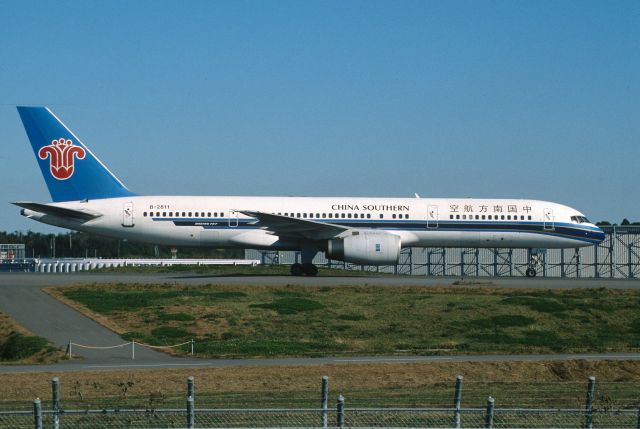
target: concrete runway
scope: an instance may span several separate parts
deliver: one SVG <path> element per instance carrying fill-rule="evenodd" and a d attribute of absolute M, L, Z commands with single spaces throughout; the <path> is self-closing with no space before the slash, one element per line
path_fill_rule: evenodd
<path fill-rule="evenodd" d="M 450 285 L 460 282 L 459 278 L 401 276 L 315 277 L 265 276 L 229 276 L 174 274 L 121 274 L 81 273 L 59 274 L 25 273 L 2 273 L 0 277 L 0 310 L 37 335 L 47 338 L 56 345 L 64 349 L 69 341 L 94 346 L 111 346 L 125 342 L 116 334 L 76 311 L 57 301 L 41 291 L 42 287 L 82 284 L 129 283 L 158 284 L 162 283 L 177 284 L 285 285 L 324 286 L 373 285 L 395 287 L 418 286 L 424 287 Z M 179 358 L 136 345 L 136 359 L 131 361 L 131 347 L 104 350 L 74 349 L 84 359 L 43 366 L 0 366 L 0 372 L 41 371 L 59 371 L 99 369 L 195 367 L 210 366 L 302 365 L 307 364 L 382 362 L 498 361 L 531 360 L 610 359 L 640 359 L 640 354 L 533 355 L 393 357 L 325 358 L 221 360 L 206 360 Z M 640 289 L 640 280 L 614 279 L 465 278 L 461 284 L 480 287 L 539 288 L 547 289 L 576 288 L 595 288 Z"/>

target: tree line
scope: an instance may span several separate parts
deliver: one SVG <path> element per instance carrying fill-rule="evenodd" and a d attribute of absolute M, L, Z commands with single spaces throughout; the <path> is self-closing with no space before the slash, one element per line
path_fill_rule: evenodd
<path fill-rule="evenodd" d="M 48 234 L 30 231 L 25 232 L 19 231 L 12 232 L 0 231 L 0 244 L 25 244 L 25 257 L 46 258 L 80 258 L 87 257 L 110 258 L 170 258 L 172 255 L 170 246 L 162 246 L 101 237 L 80 232 L 71 232 L 55 234 Z M 224 259 L 231 258 L 235 259 L 244 257 L 244 251 L 240 249 L 214 249 L 191 247 L 178 247 L 177 258 L 219 258 Z"/>

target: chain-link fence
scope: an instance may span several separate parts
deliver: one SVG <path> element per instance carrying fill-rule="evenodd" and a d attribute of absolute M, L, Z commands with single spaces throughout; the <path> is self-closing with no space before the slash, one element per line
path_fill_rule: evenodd
<path fill-rule="evenodd" d="M 398 263 L 394 265 L 378 266 L 361 265 L 327 259 L 323 253 L 319 253 L 312 262 L 319 267 L 424 276 L 456 276 L 499 277 L 524 276 L 531 260 L 531 251 L 527 249 L 493 248 L 406 248 L 401 251 Z M 538 276 L 545 277 L 590 278 L 640 278 L 640 226 L 602 226 L 606 238 L 599 245 L 573 249 L 549 249 L 539 254 L 538 264 L 535 268 Z M 301 261 L 301 251 L 292 251 L 245 250 L 245 259 L 259 260 L 264 265 L 291 264 Z"/>
<path fill-rule="evenodd" d="M 365 402 L 363 397 L 350 405 L 348 397 L 340 395 L 330 404 L 328 377 L 323 377 L 320 392 L 320 406 L 316 408 L 232 408 L 196 406 L 196 395 L 193 376 L 188 378 L 186 393 L 182 398 L 182 406 L 158 408 L 139 406 L 126 408 L 95 408 L 63 407 L 60 400 L 60 386 L 58 377 L 52 380 L 52 399 L 44 403 L 38 398 L 31 405 L 33 410 L 0 411 L 0 428 L 102 429 L 129 428 L 313 428 L 512 428 L 640 428 L 640 389 L 637 383 L 603 383 L 602 389 L 596 389 L 596 378 L 590 377 L 586 384 L 580 383 L 580 394 L 576 391 L 577 383 L 558 383 L 560 388 L 552 389 L 550 383 L 525 385 L 519 396 L 511 394 L 510 389 L 485 383 L 485 393 L 481 396 L 479 383 L 470 383 L 469 389 L 463 388 L 463 377 L 459 377 L 445 389 L 432 389 L 440 392 L 429 397 L 435 403 L 449 402 L 447 407 L 362 407 L 355 404 Z M 503 399 L 486 395 L 487 390 L 506 395 Z M 199 395 L 197 400 L 207 404 L 208 395 Z M 548 389 L 537 393 L 535 386 L 544 386 Z M 566 404 L 577 404 L 573 409 Z M 559 406 L 542 406 L 555 403 Z M 521 406 L 513 406 L 520 401 Z"/>

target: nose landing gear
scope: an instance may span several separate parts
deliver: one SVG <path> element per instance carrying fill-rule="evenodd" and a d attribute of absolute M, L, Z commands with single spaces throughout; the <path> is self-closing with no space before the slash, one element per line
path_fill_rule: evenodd
<path fill-rule="evenodd" d="M 531 278 L 536 276 L 537 272 L 536 268 L 541 264 L 541 257 L 540 253 L 541 253 L 539 249 L 530 249 L 529 254 L 530 258 L 528 267 L 526 270 L 526 276 Z"/>

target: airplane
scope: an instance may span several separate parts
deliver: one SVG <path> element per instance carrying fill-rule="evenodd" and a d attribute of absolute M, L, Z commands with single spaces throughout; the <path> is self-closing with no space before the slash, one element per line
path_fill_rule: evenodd
<path fill-rule="evenodd" d="M 535 277 L 540 251 L 551 248 L 574 248 L 596 245 L 604 239 L 604 233 L 580 212 L 568 206 L 545 201 L 521 199 L 421 198 L 378 198 L 199 196 L 152 196 L 138 195 L 127 188 L 51 110 L 43 106 L 17 106 L 18 111 L 52 198 L 52 203 L 21 201 L 12 203 L 22 208 L 21 214 L 36 221 L 68 229 L 109 237 L 169 246 L 197 246 L 217 248 L 242 248 L 301 251 L 301 262 L 291 265 L 291 274 L 315 276 L 319 271 L 312 261 L 319 252 L 324 252 L 327 258 L 358 264 L 389 265 L 398 263 L 401 248 L 419 247 L 528 248 L 530 256 L 526 276 Z"/>

